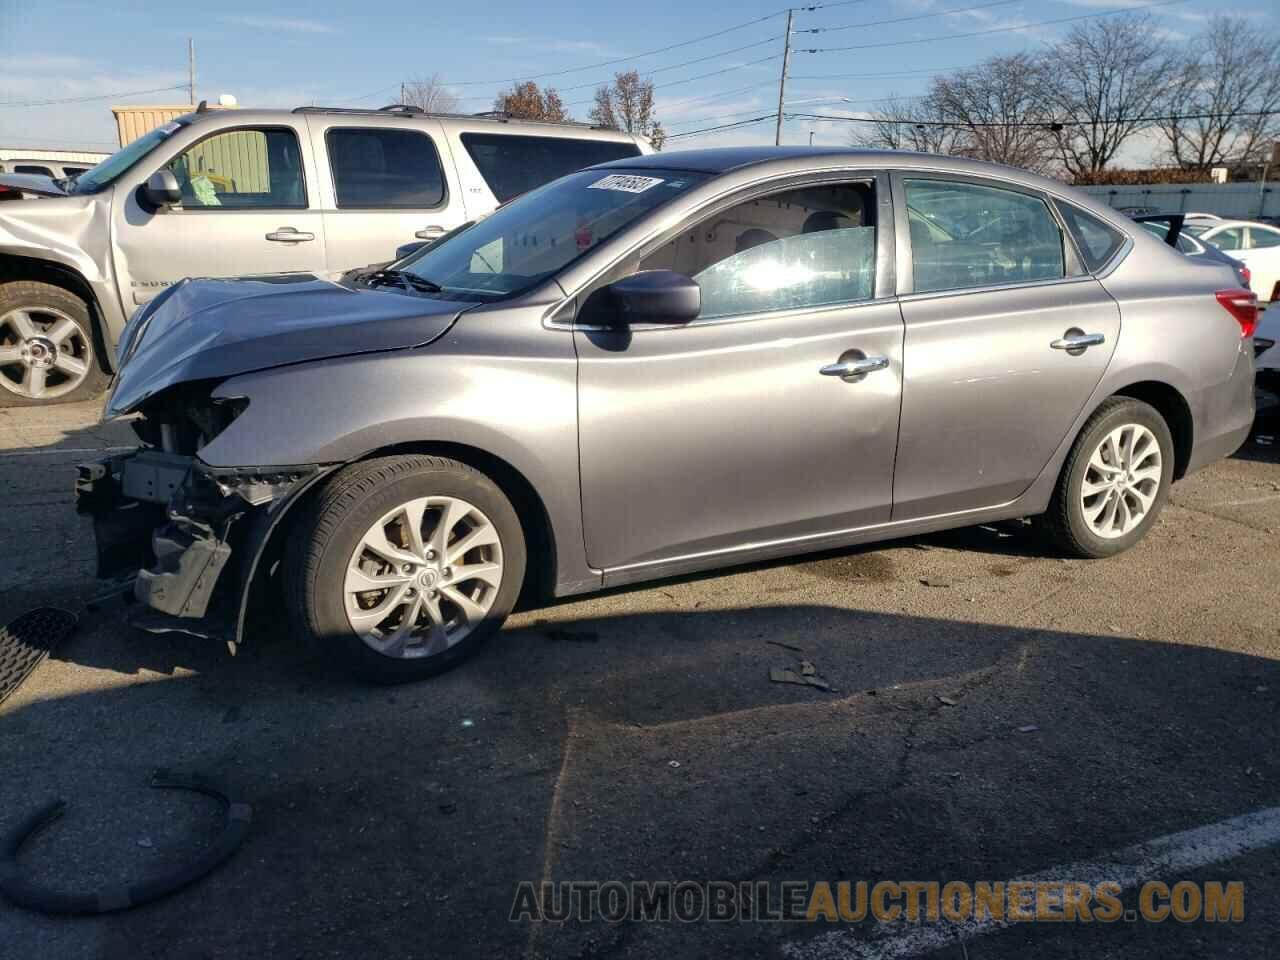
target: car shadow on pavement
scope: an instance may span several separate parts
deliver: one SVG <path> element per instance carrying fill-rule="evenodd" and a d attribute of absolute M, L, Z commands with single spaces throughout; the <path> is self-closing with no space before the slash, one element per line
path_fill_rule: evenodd
<path fill-rule="evenodd" d="M 57 921 L 0 905 L 13 956 L 134 956 L 140 943 L 162 957 L 280 956 L 429 957 L 767 956 L 814 928 L 775 924 L 508 923 L 520 881 L 563 880 L 1002 879 L 1280 802 L 1280 759 L 1274 749 L 1280 664 L 1264 657 L 1160 641 L 788 603 L 712 610 L 676 609 L 511 625 L 461 667 L 431 681 L 395 688 L 368 688 L 348 679 L 325 650 L 270 643 L 231 659 L 208 643 L 134 635 L 106 608 L 0 711 L 0 768 L 22 774 L 0 778 L 1 827 L 54 794 L 71 800 L 71 813 L 23 853 L 25 868 L 48 882 L 81 887 L 131 877 L 187 855 L 217 830 L 211 807 L 144 788 L 155 766 L 199 772 L 225 782 L 254 806 L 254 827 L 243 849 L 197 886 L 151 906 L 102 918 Z M 1280 915 L 1273 884 L 1243 866 L 1251 894 L 1247 923 L 1094 931 L 1090 956 L 1173 956 L 1194 938 L 1199 955 L 1263 956 Z M 1023 957 L 1029 941 L 1056 955 L 1084 932 L 1059 925 L 984 942 L 980 957 Z M 171 677 L 147 672 L 124 683 L 112 662 L 183 663 Z M 770 681 L 773 667 L 802 673 L 805 661 L 831 690 Z"/>

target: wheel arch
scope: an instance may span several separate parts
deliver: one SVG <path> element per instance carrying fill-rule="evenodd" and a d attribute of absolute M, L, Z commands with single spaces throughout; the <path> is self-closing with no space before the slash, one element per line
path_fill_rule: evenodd
<path fill-rule="evenodd" d="M 74 267 L 55 261 L 0 252 L 0 284 L 23 281 L 44 283 L 61 288 L 83 300 L 88 308 L 93 326 L 94 347 L 100 368 L 107 373 L 113 372 L 114 364 L 106 340 L 106 319 L 102 307 L 92 286 L 79 270 Z"/>
<path fill-rule="evenodd" d="M 1157 410 L 1168 425 L 1174 444 L 1174 481 L 1181 479 L 1185 475 L 1190 462 L 1194 443 L 1194 420 L 1189 403 L 1179 390 L 1166 382 L 1155 380 L 1145 380 L 1132 383 L 1114 390 L 1110 396 L 1125 396 L 1145 402 Z"/>

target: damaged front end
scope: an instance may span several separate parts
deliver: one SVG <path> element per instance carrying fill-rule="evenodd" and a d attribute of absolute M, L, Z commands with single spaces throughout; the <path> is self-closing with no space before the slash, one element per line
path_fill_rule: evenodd
<path fill-rule="evenodd" d="M 252 585 L 275 527 L 298 495 L 326 471 L 319 465 L 214 468 L 202 462 L 197 452 L 241 414 L 248 402 L 240 398 L 217 402 L 210 397 L 212 384 L 185 384 L 150 399 L 132 424 L 143 444 L 135 451 L 80 465 L 76 486 L 77 512 L 93 517 L 99 577 L 111 578 L 135 572 L 134 595 L 146 608 L 134 623 L 153 632 L 177 631 L 239 643 L 242 636 Z"/>

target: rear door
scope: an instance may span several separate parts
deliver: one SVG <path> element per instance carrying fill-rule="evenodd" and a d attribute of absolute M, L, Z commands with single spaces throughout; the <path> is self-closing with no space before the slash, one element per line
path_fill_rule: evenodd
<path fill-rule="evenodd" d="M 1016 499 L 1043 469 L 1100 380 L 1116 344 L 1121 322 L 1117 304 L 1087 271 L 1089 258 L 1100 268 L 1116 256 L 1128 240 L 1116 229 L 1080 209 L 1068 214 L 1089 247 L 1078 254 L 1045 196 L 1007 184 L 921 173 L 894 175 L 894 191 L 898 209 L 900 268 L 901 303 L 905 325 L 903 401 L 894 488 L 894 521 L 976 509 Z"/>
<path fill-rule="evenodd" d="M 465 209 L 444 143 L 442 127 L 438 120 L 418 117 L 395 124 L 362 124 L 337 116 L 313 114 L 308 117 L 311 140 L 323 173 L 321 190 L 328 241 L 327 256 L 330 270 L 344 270 L 392 259 L 399 245 L 437 238 L 466 220 Z"/>
<path fill-rule="evenodd" d="M 223 128 L 193 139 L 173 138 L 116 184 L 113 206 L 114 256 L 126 313 L 184 277 L 219 277 L 303 271 L 322 271 L 325 266 L 324 233 L 315 185 L 315 175 L 302 125 L 294 120 Z M 154 213 L 139 205 L 137 189 L 151 174 L 165 167 L 174 173 L 183 195 L 180 205 Z"/>

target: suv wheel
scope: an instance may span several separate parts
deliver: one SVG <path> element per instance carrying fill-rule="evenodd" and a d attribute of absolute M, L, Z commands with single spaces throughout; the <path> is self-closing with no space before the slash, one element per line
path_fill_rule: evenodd
<path fill-rule="evenodd" d="M 108 379 L 96 359 L 93 326 L 88 308 L 83 300 L 62 288 L 38 282 L 20 281 L 0 285 L 0 405 L 22 406 L 91 399 L 101 391 Z"/>
<path fill-rule="evenodd" d="M 437 457 L 409 456 L 378 459 L 346 467 L 327 482 L 306 508 L 290 540 L 285 564 L 287 609 L 294 626 L 308 641 L 337 646 L 355 672 L 375 682 L 398 683 L 433 675 L 459 662 L 499 628 L 513 607 L 522 586 L 526 560 L 522 526 L 510 502 L 489 478 L 462 463 Z"/>
<path fill-rule="evenodd" d="M 1102 558 L 1122 552 L 1137 543 L 1149 531 L 1163 505 L 1172 481 L 1174 462 L 1172 437 L 1164 418 L 1150 405 L 1132 398 L 1117 396 L 1106 400 L 1085 424 L 1065 463 L 1045 520 L 1054 539 L 1070 554 L 1086 558 Z"/>

